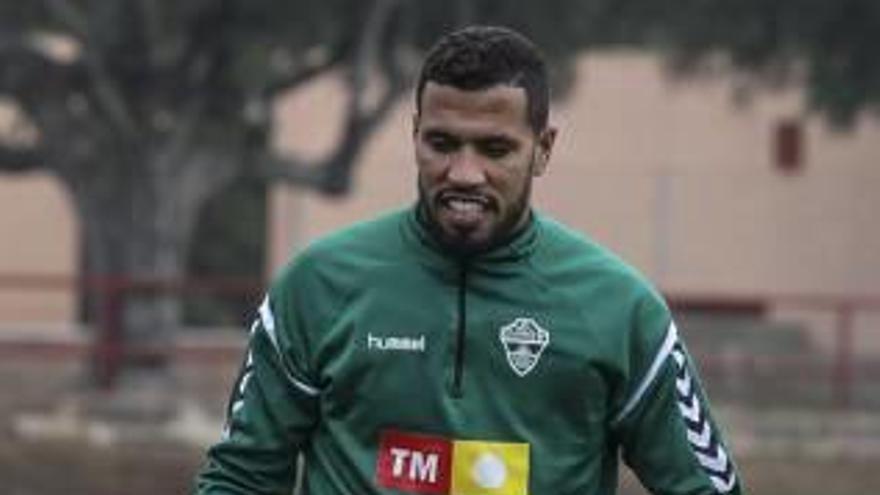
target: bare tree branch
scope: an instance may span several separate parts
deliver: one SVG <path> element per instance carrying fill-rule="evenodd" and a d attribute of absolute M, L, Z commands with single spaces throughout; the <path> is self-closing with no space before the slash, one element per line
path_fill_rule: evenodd
<path fill-rule="evenodd" d="M 265 155 L 258 162 L 257 173 L 268 179 L 306 185 L 330 195 L 340 195 L 349 191 L 351 184 L 351 176 L 358 157 L 368 139 L 391 108 L 404 87 L 404 77 L 391 48 L 395 43 L 382 43 L 388 27 L 400 4 L 400 0 L 376 0 L 365 23 L 358 40 L 348 76 L 345 81 L 349 97 L 341 136 L 331 155 L 310 165 L 292 157 L 282 157 L 272 154 Z M 378 72 L 384 73 L 386 80 L 385 88 L 375 105 L 368 107 L 365 98 L 370 78 Z"/>
<path fill-rule="evenodd" d="M 139 7 L 144 27 L 144 32 L 147 38 L 147 43 L 148 59 L 153 67 L 157 67 L 161 65 L 162 51 L 163 43 L 161 13 L 162 15 L 160 3 L 153 0 L 140 0 Z"/>
<path fill-rule="evenodd" d="M 101 58 L 91 47 L 84 47 L 86 65 L 94 85 L 95 94 L 99 103 L 110 119 L 127 135 L 132 136 L 137 133 L 138 127 L 130 112 L 125 100 L 112 78 L 107 71 Z"/>
<path fill-rule="evenodd" d="M 60 64 L 56 61 L 49 58 L 31 45 L 20 39 L 0 43 L 0 67 L 4 67 L 0 74 L 0 93 L 8 94 L 15 98 L 23 107 L 31 106 L 40 101 L 44 101 L 55 96 L 65 96 L 76 89 L 76 72 L 82 68 L 74 64 Z"/>
<path fill-rule="evenodd" d="M 191 201 L 203 202 L 241 175 L 239 169 L 241 161 L 236 154 L 222 149 L 212 150 L 201 149 L 186 158 L 190 166 L 180 167 L 175 176 L 175 181 L 181 196 L 190 197 Z"/>
<path fill-rule="evenodd" d="M 158 165 L 160 169 L 179 175 L 185 174 L 190 167 L 183 167 L 179 165 L 185 159 L 185 155 L 192 147 L 198 127 L 202 121 L 207 100 L 204 96 L 195 96 L 187 107 L 182 119 L 175 125 L 173 134 L 169 139 Z"/>
<path fill-rule="evenodd" d="M 0 145 L 0 173 L 20 173 L 33 171 L 44 167 L 44 155 L 36 148 L 31 147 L 25 148 L 12 146 Z"/>
<path fill-rule="evenodd" d="M 308 164 L 289 155 L 283 157 L 273 153 L 267 153 L 259 157 L 254 173 L 269 181 L 279 181 L 311 187 L 321 191 L 327 189 L 327 168 Z"/>
<path fill-rule="evenodd" d="M 47 7 L 52 15 L 63 25 L 72 31 L 73 34 L 81 39 L 88 37 L 88 24 L 87 16 L 77 8 L 78 7 L 67 0 L 44 0 L 44 3 Z"/>
<path fill-rule="evenodd" d="M 357 118 L 363 109 L 363 99 L 371 70 L 377 63 L 381 35 L 390 18 L 390 11 L 398 0 L 375 0 L 374 5 L 370 12 L 357 43 L 357 48 L 348 80 L 350 95 L 349 118 Z"/>
<path fill-rule="evenodd" d="M 308 81 L 317 76 L 327 72 L 336 67 L 345 59 L 342 50 L 334 50 L 331 55 L 315 63 L 307 64 L 297 70 L 279 76 L 276 80 L 272 81 L 263 88 L 261 92 L 263 97 L 269 99 L 276 97 L 281 93 Z"/>
<path fill-rule="evenodd" d="M 395 36 L 389 37 L 379 52 L 379 66 L 385 78 L 385 86 L 384 91 L 376 103 L 371 113 L 364 118 L 368 126 L 374 126 L 385 117 L 393 106 L 399 96 L 407 87 L 408 78 L 402 66 L 401 61 L 398 56 L 397 48 L 403 46 L 402 39 L 397 39 L 406 35 L 402 31 Z"/>
<path fill-rule="evenodd" d="M 372 134 L 392 106 L 402 87 L 402 82 L 398 71 L 388 69 L 396 65 L 392 60 L 394 56 L 391 50 L 381 53 L 382 45 L 382 37 L 389 25 L 395 10 L 399 5 L 399 0 L 377 0 L 367 20 L 358 43 L 358 48 L 350 76 L 346 80 L 350 98 L 346 111 L 346 116 L 342 135 L 333 154 L 317 167 L 325 171 L 323 175 L 324 183 L 322 189 L 325 193 L 338 195 L 346 193 L 350 188 L 351 172 L 366 141 Z M 371 75 L 377 67 L 385 68 L 388 80 L 383 94 L 372 108 L 367 108 L 365 100 L 367 86 Z"/>
<path fill-rule="evenodd" d="M 82 40 L 84 61 L 93 82 L 94 91 L 99 104 L 113 122 L 125 133 L 129 135 L 135 134 L 138 127 L 127 106 L 123 96 L 106 69 L 104 62 L 93 43 L 88 43 L 90 26 L 87 16 L 68 0 L 45 0 L 46 5 L 54 16 Z"/>

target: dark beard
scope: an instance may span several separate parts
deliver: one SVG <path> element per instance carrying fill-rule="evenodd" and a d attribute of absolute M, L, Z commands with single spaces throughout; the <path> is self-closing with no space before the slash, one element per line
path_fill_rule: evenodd
<path fill-rule="evenodd" d="M 417 207 L 419 220 L 442 249 L 456 257 L 468 258 L 479 255 L 505 244 L 519 232 L 520 223 L 529 210 L 531 191 L 531 176 L 532 162 L 529 166 L 529 177 L 520 195 L 512 205 L 508 215 L 499 222 L 492 231 L 486 241 L 480 242 L 468 242 L 466 235 L 454 235 L 445 231 L 437 220 L 435 213 L 435 205 L 430 204 L 428 194 L 420 180 L 418 182 L 418 202 Z"/>

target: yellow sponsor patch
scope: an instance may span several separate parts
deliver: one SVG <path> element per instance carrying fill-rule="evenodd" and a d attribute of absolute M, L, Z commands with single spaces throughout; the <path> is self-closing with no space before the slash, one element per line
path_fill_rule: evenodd
<path fill-rule="evenodd" d="M 510 443 L 471 441 L 454 441 L 452 466 L 451 495 L 527 495 L 529 474 L 529 445 L 525 443 Z"/>
<path fill-rule="evenodd" d="M 393 430 L 386 430 L 381 433 L 376 466 L 376 481 L 379 486 L 403 492 L 432 495 L 528 495 L 530 450 L 528 443 L 514 443 L 451 439 L 444 437 Z"/>

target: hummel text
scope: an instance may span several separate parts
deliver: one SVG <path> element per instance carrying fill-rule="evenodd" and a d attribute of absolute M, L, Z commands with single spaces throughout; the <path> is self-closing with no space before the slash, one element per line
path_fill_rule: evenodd
<path fill-rule="evenodd" d="M 374 336 L 370 333 L 367 334 L 367 347 L 369 350 L 390 351 L 424 352 L 426 347 L 425 336 L 422 335 L 417 338 L 413 337 L 378 337 Z"/>

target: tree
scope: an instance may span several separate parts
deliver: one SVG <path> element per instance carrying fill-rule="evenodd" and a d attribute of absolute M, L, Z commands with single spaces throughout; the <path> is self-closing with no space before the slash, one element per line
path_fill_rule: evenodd
<path fill-rule="evenodd" d="M 297 183 L 333 195 L 345 194 L 350 186 L 351 171 L 365 142 L 406 87 L 412 68 L 412 51 L 421 49 L 442 31 L 466 21 L 473 10 L 469 2 L 407 2 L 400 0 L 300 0 L 293 2 L 248 0 L 20 0 L 0 4 L 0 94 L 15 105 L 26 127 L 32 129 L 27 140 L 5 139 L 0 146 L 0 170 L 8 172 L 49 171 L 65 186 L 78 213 L 89 275 L 106 281 L 121 276 L 151 283 L 137 292 L 127 291 L 120 315 L 127 340 L 142 347 L 163 348 L 180 315 L 180 301 L 162 288 L 180 277 L 202 205 L 226 185 L 244 178 Z M 271 106 L 281 95 L 331 70 L 343 74 L 348 100 L 340 140 L 329 155 L 313 164 L 271 149 Z M 562 17 L 556 13 L 535 18 L 549 24 Z M 91 301 L 101 308 L 109 303 L 103 293 Z M 487 8 L 498 2 L 485 2 L 474 7 Z"/>
<path fill-rule="evenodd" d="M 629 44 L 661 51 L 680 74 L 689 75 L 700 72 L 708 65 L 724 74 L 735 72 L 748 76 L 755 85 L 797 84 L 806 88 L 807 110 L 821 114 L 834 126 L 845 129 L 865 110 L 875 112 L 880 108 L 880 64 L 876 60 L 876 47 L 880 45 L 880 3 L 872 0 L 609 0 L 594 2 L 596 8 L 588 29 L 597 43 Z"/>
<path fill-rule="evenodd" d="M 105 278 L 122 276 L 162 283 L 179 280 L 198 214 L 205 202 L 226 185 L 249 176 L 298 182 L 331 194 L 343 194 L 359 150 L 401 91 L 404 83 L 397 51 L 390 48 L 400 34 L 393 24 L 399 13 L 399 1 L 350 2 L 329 0 L 292 2 L 187 0 L 177 1 L 62 0 L 20 1 L 0 5 L 0 94 L 10 99 L 33 131 L 33 139 L 5 143 L 0 149 L 0 170 L 15 172 L 45 170 L 56 176 L 69 193 L 79 218 L 90 275 Z M 269 146 L 271 104 L 278 96 L 315 76 L 331 70 L 343 70 L 350 98 L 341 140 L 332 153 L 319 163 L 303 163 L 294 157 L 277 155 Z M 128 294 L 121 316 L 128 340 L 161 347 L 180 315 L 177 297 L 159 290 Z M 376 76 L 384 80 L 384 89 L 374 102 L 364 102 L 365 86 Z"/>
<path fill-rule="evenodd" d="M 196 221 L 204 204 L 226 185 L 246 177 L 267 181 L 288 181 L 335 195 L 347 193 L 360 150 L 410 81 L 414 56 L 445 30 L 469 22 L 504 23 L 522 30 L 537 40 L 559 70 L 558 81 L 566 82 L 574 55 L 600 46 L 630 45 L 662 50 L 681 67 L 693 67 L 719 53 L 727 54 L 730 66 L 757 74 L 802 74 L 809 86 L 812 106 L 843 123 L 863 108 L 876 108 L 880 95 L 880 69 L 871 61 L 880 31 L 880 6 L 872 0 L 553 0 L 538 2 L 484 0 L 441 2 L 406 0 L 185 0 L 11 0 L 0 3 L 0 96 L 15 105 L 27 129 L 22 140 L 0 135 L 0 172 L 49 171 L 69 192 L 80 220 L 88 267 L 92 275 L 171 281 L 180 278 Z M 272 104 L 282 95 L 331 70 L 343 75 L 348 100 L 338 143 L 327 156 L 313 164 L 291 155 L 280 156 L 270 145 Z M 127 298 L 122 315 L 128 339 L 161 345 L 178 320 L 179 302 L 168 293 L 146 292 Z"/>

